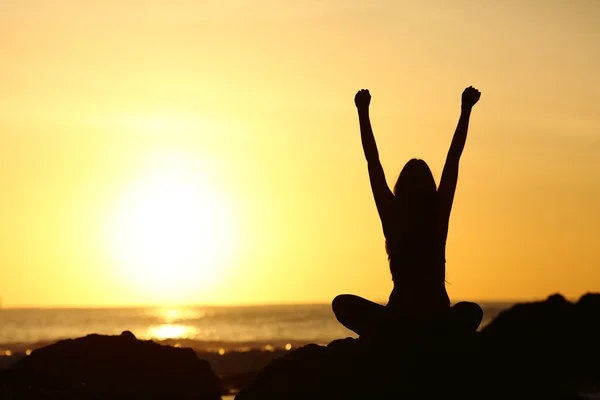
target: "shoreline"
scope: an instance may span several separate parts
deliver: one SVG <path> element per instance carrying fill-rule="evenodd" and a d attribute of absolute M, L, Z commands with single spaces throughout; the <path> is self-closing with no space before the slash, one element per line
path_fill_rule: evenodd
<path fill-rule="evenodd" d="M 311 339 L 287 341 L 281 340 L 234 342 L 181 339 L 152 340 L 136 338 L 132 332 L 126 331 L 118 335 L 91 334 L 70 340 L 38 342 L 34 345 L 14 344 L 0 356 L 0 371 L 10 371 L 3 374 L 7 388 L 28 390 L 31 370 L 42 388 L 52 384 L 57 388 L 77 389 L 72 382 L 73 376 L 80 376 L 81 382 L 91 382 L 99 388 L 115 388 L 117 384 L 133 387 L 141 393 L 149 389 L 147 375 L 167 374 L 178 389 L 192 391 L 198 379 L 209 383 L 226 395 L 233 395 L 239 390 L 268 391 L 287 381 L 285 390 L 306 390 L 309 383 L 317 386 L 311 388 L 317 393 L 327 387 L 343 387 L 351 393 L 353 385 L 361 385 L 373 378 L 370 369 L 362 370 L 365 365 L 381 364 L 402 367 L 402 363 L 390 365 L 385 359 L 402 350 L 394 336 L 382 336 L 383 346 L 391 351 L 363 352 L 370 342 L 358 341 L 351 337 L 340 337 L 329 343 Z M 558 294 L 550 295 L 546 300 L 514 305 L 508 309 L 488 313 L 477 332 L 462 335 L 449 349 L 461 350 L 479 364 L 487 366 L 494 373 L 486 375 L 485 369 L 471 371 L 483 382 L 493 382 L 501 376 L 516 385 L 521 381 L 511 376 L 523 377 L 533 390 L 541 383 L 546 390 L 546 382 L 560 383 L 560 388 L 572 388 L 589 399 L 598 395 L 598 382 L 584 361 L 600 350 L 597 345 L 598 313 L 600 309 L 600 294 L 586 293 L 574 304 Z M 390 381 L 380 388 L 377 382 L 366 385 L 382 392 L 398 389 Z M 444 337 L 426 337 L 436 349 L 436 340 L 447 346 Z M 464 360 L 451 360 L 445 371 Z M 57 364 L 55 360 L 70 360 L 68 364 Z M 71 370 L 69 365 L 77 365 L 81 370 Z M 111 367 L 122 368 L 116 375 Z M 160 379 L 152 385 L 162 385 Z M 355 377 L 345 381 L 344 376 Z M 136 379 L 129 379 L 130 372 Z"/>

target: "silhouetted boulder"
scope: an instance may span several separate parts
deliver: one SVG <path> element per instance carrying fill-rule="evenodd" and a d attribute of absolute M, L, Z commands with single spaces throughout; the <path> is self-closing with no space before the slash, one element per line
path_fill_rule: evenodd
<path fill-rule="evenodd" d="M 571 303 L 559 294 L 555 294 L 542 301 L 518 304 L 502 312 L 481 331 L 487 348 L 502 360 L 519 360 L 515 365 L 519 372 L 526 374 L 532 379 L 543 381 L 551 380 L 571 385 L 596 384 L 600 383 L 600 294 L 587 294 L 581 297 L 577 303 Z"/>
<path fill-rule="evenodd" d="M 160 345 L 154 342 L 137 340 L 131 332 L 124 332 L 118 336 L 107 336 L 94 334 L 81 338 L 65 340 L 33 351 L 31 355 L 22 359 L 2 377 L 3 389 L 0 389 L 3 398 L 53 398 L 102 399 L 164 398 L 220 400 L 221 389 L 219 380 L 207 362 L 198 358 L 193 350 Z"/>
<path fill-rule="evenodd" d="M 600 383 L 598 348 L 600 344 L 600 294 L 587 294 L 574 304 L 569 302 L 561 295 L 550 296 L 546 301 L 519 304 L 502 313 L 481 332 L 418 330 L 412 335 L 393 329 L 378 337 L 370 340 L 348 338 L 334 341 L 327 346 L 308 345 L 272 362 L 256 376 L 252 383 L 238 394 L 235 400 L 288 399 L 296 398 L 317 399 L 378 398 L 419 399 L 461 398 L 466 399 L 581 399 L 577 392 Z"/>
<path fill-rule="evenodd" d="M 491 398 L 497 399 L 510 398 L 530 398 L 531 392 L 523 397 L 513 396 L 516 389 L 511 390 L 507 385 L 497 386 L 492 383 L 496 378 L 493 372 L 482 369 L 483 360 L 477 346 L 464 346 L 463 340 L 446 333 L 443 337 L 431 338 L 412 347 L 391 341 L 384 344 L 350 338 L 334 341 L 327 346 L 308 345 L 293 351 L 268 365 L 255 379 L 250 386 L 239 393 L 235 400 L 284 399 L 321 399 L 326 400 L 356 398 L 372 399 L 383 398 L 406 399 L 429 399 L 452 398 L 472 399 Z M 479 334 L 473 331 L 469 340 L 477 344 Z M 491 392 L 488 397 L 481 397 L 486 391 Z M 429 344 L 434 350 L 428 352 Z"/>

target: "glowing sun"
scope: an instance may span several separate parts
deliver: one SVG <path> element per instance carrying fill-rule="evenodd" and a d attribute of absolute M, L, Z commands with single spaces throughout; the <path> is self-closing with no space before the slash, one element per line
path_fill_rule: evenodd
<path fill-rule="evenodd" d="M 170 165 L 160 165 L 134 184 L 120 199 L 111 220 L 109 233 L 110 251 L 125 279 L 150 296 L 154 301 L 193 302 L 198 297 L 194 294 L 223 278 L 235 231 L 230 207 L 222 196 L 213 189 L 197 171 L 187 169 L 180 164 Z"/>

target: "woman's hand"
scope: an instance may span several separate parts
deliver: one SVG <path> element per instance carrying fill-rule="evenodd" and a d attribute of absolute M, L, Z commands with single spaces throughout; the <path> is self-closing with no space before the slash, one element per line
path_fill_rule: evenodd
<path fill-rule="evenodd" d="M 478 90 L 470 86 L 463 91 L 462 98 L 462 108 L 471 108 L 477 103 L 480 98 L 481 94 Z"/>
<path fill-rule="evenodd" d="M 358 110 L 360 111 L 364 110 L 368 110 L 370 104 L 371 98 L 371 94 L 370 96 L 369 90 L 365 89 L 360 89 L 355 96 L 355 104 Z"/>

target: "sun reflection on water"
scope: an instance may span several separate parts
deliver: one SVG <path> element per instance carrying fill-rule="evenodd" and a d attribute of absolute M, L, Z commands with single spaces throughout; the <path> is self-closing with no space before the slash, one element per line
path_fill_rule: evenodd
<path fill-rule="evenodd" d="M 189 307 L 177 307 L 173 308 L 159 308 L 148 310 L 148 315 L 156 318 L 167 324 L 172 324 L 179 321 L 184 320 L 192 320 L 204 318 L 207 314 L 207 311 L 202 309 L 197 309 Z"/>
<path fill-rule="evenodd" d="M 183 325 L 171 324 L 161 324 L 163 325 L 153 326 L 148 329 L 146 336 L 151 339 L 165 340 L 166 339 L 188 339 L 193 338 L 196 334 L 196 329 L 192 327 Z"/>

